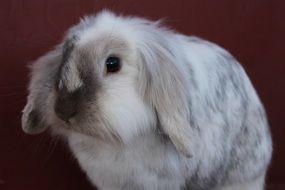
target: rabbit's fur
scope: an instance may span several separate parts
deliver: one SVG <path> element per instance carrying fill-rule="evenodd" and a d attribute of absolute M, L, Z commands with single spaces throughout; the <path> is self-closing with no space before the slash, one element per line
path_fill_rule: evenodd
<path fill-rule="evenodd" d="M 32 75 L 29 90 L 28 102 L 23 112 L 22 121 L 23 130 L 31 134 L 43 132 L 47 127 L 66 138 L 74 155 L 92 183 L 102 190 L 128 189 L 163 190 L 177 190 L 181 189 L 200 190 L 259 190 L 263 189 L 266 170 L 271 158 L 272 149 L 271 138 L 264 109 L 251 83 L 241 65 L 225 50 L 214 44 L 195 37 L 184 36 L 161 26 L 160 22 L 154 22 L 139 18 L 117 16 L 110 12 L 104 11 L 93 17 L 87 17 L 69 30 L 62 44 L 36 61 L 32 67 Z M 115 73 L 106 73 L 105 59 L 110 56 L 118 56 L 121 61 L 121 69 Z M 55 112 L 55 105 L 68 112 L 74 109 L 74 115 L 66 121 L 61 120 Z"/>

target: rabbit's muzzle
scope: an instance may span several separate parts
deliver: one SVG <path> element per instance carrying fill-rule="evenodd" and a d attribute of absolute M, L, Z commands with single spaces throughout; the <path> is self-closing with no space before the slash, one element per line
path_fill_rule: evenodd
<path fill-rule="evenodd" d="M 70 92 L 65 88 L 61 88 L 63 89 L 58 90 L 56 96 L 57 94 L 56 102 L 55 100 L 54 110 L 57 116 L 62 120 L 66 122 L 69 122 L 69 120 L 77 115 L 79 111 L 79 106 L 81 98 L 83 94 L 83 92 L 81 88 L 75 90 L 71 92 Z"/>

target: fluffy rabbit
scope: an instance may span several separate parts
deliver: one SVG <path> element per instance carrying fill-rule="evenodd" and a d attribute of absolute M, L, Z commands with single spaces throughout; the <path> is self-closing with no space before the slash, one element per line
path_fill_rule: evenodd
<path fill-rule="evenodd" d="M 271 137 L 264 109 L 251 83 L 242 67 L 227 51 L 216 45 L 198 38 L 182 35 L 161 26 L 160 22 L 153 22 L 142 18 L 117 16 L 110 12 L 104 11 L 95 16 L 87 17 L 68 31 L 62 43 L 39 59 L 33 64 L 27 104 L 23 112 L 22 121 L 23 130 L 30 135 L 40 133 L 49 128 L 66 139 L 74 155 L 91 182 L 101 190 L 123 190 L 127 189 L 146 190 L 263 190 L 266 171 L 271 158 L 272 148 Z"/>

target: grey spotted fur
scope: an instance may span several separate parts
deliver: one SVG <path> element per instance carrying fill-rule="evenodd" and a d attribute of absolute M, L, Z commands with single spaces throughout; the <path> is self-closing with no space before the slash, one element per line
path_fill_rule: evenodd
<path fill-rule="evenodd" d="M 263 190 L 265 174 L 271 158 L 272 148 L 271 137 L 264 108 L 242 66 L 225 50 L 214 44 L 195 37 L 190 37 L 178 34 L 163 27 L 160 23 L 134 17 L 121 17 L 105 11 L 94 17 L 85 18 L 80 24 L 70 29 L 63 43 L 35 62 L 32 67 L 32 76 L 30 84 L 28 102 L 23 112 L 22 125 L 25 132 L 34 134 L 42 132 L 48 128 L 67 139 L 74 155 L 92 183 L 102 190 L 122 189 L 173 190 Z M 123 65 L 118 73 L 108 74 L 104 65 L 107 56 L 119 56 Z"/>

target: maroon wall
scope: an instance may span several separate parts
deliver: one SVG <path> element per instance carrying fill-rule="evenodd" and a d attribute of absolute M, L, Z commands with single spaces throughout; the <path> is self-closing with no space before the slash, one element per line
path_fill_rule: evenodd
<path fill-rule="evenodd" d="M 26 90 L 28 75 L 27 63 L 37 58 L 51 48 L 60 41 L 66 29 L 78 21 L 79 17 L 96 12 L 104 7 L 120 13 L 138 15 L 153 19 L 157 19 L 162 17 L 167 18 L 167 23 L 177 30 L 190 35 L 194 34 L 220 44 L 234 54 L 243 65 L 251 78 L 267 109 L 274 140 L 274 157 L 268 177 L 268 190 L 285 190 L 284 174 L 285 168 L 285 142 L 283 137 L 285 130 L 284 108 L 285 88 L 285 65 L 284 61 L 285 53 L 284 47 L 285 41 L 285 0 L 241 0 L 237 1 L 219 0 L 154 0 L 150 1 L 144 0 L 25 0 L 1 0 L 0 5 L 0 122 L 0 189 L 9 190 L 37 189 L 46 190 L 63 190 L 92 189 L 69 152 L 64 147 L 63 143 L 49 138 L 48 134 L 36 136 L 29 136 L 22 133 L 20 125 L 21 110 L 25 104 Z"/>

